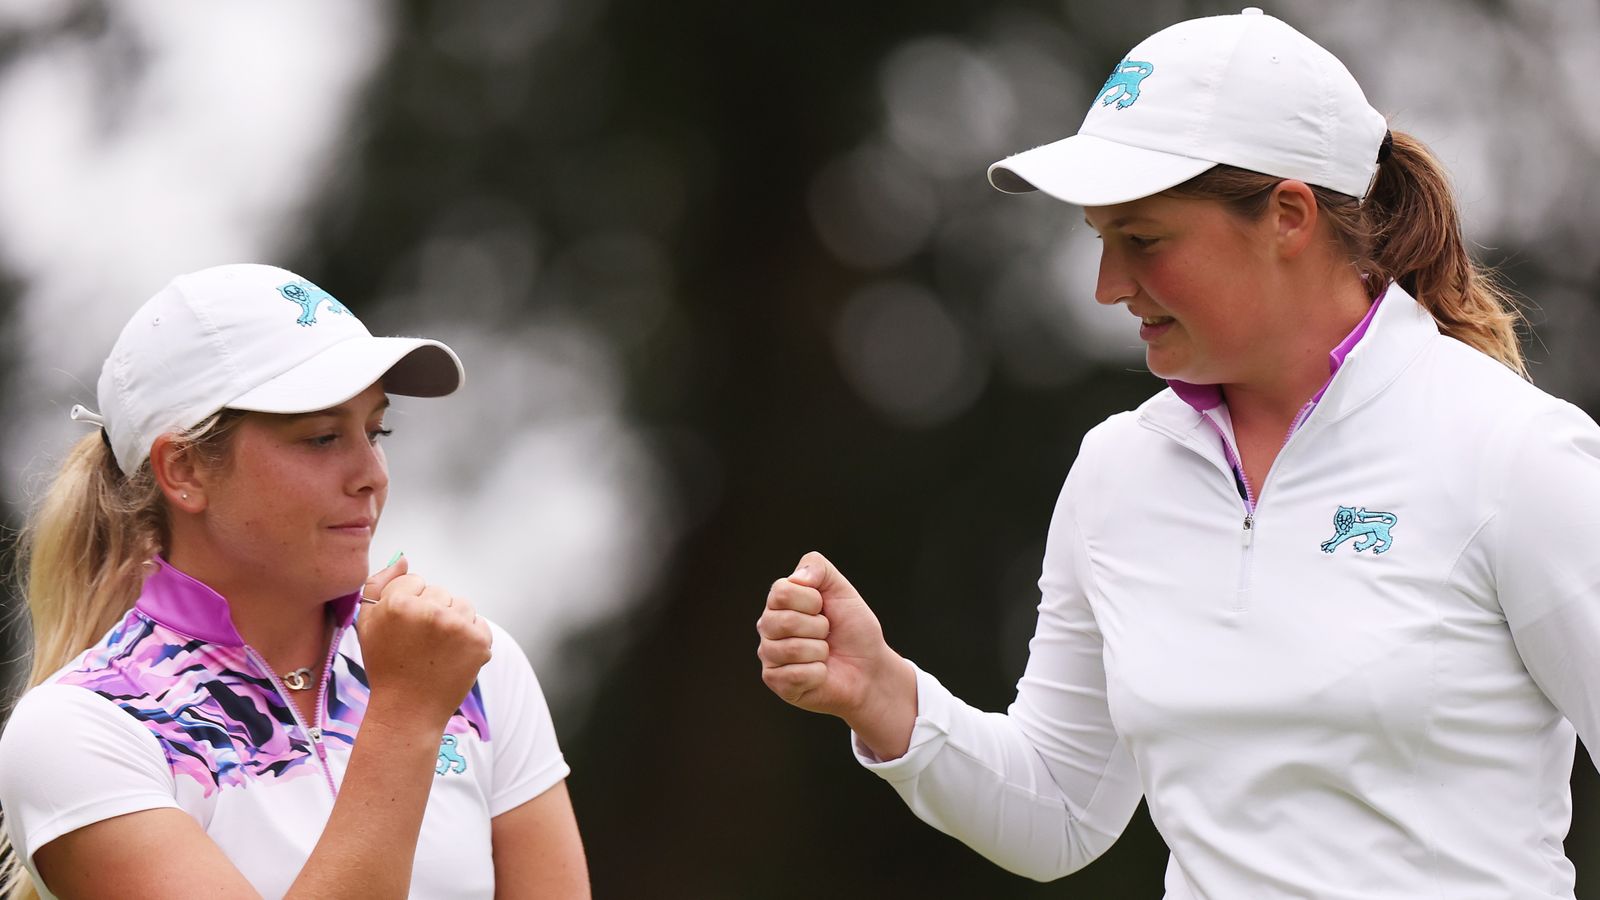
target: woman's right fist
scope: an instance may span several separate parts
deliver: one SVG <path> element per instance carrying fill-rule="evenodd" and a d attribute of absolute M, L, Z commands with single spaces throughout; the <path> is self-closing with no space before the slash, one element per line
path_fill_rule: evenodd
<path fill-rule="evenodd" d="M 487 622 L 478 617 L 471 602 L 408 572 L 408 561 L 403 558 L 370 577 L 361 591 L 364 602 L 356 624 L 369 685 L 375 698 L 382 695 L 404 704 L 427 722 L 437 721 L 442 726 L 466 698 L 482 667 L 490 658 L 492 636 Z"/>
<path fill-rule="evenodd" d="M 883 668 L 899 658 L 886 644 L 878 619 L 842 574 L 819 552 L 806 553 L 792 575 L 775 581 L 767 595 L 765 607 L 757 623 L 763 682 L 784 700 L 803 709 L 840 716 L 849 722 L 870 706 Z"/>

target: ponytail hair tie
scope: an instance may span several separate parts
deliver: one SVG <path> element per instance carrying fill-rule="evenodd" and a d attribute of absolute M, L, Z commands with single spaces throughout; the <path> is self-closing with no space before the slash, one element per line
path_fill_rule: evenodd
<path fill-rule="evenodd" d="M 1377 158 L 1377 162 L 1381 164 L 1388 160 L 1392 155 L 1393 149 L 1393 138 L 1392 131 L 1387 129 L 1378 149 Z"/>

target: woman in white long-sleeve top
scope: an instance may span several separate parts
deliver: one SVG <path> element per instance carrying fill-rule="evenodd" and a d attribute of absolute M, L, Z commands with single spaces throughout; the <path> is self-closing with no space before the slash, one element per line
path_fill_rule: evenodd
<path fill-rule="evenodd" d="M 1585 414 L 1526 381 L 1509 297 L 1469 259 L 1444 173 L 1419 141 L 1388 129 L 1344 66 L 1278 19 L 1249 11 L 1181 23 L 1147 38 L 1113 69 L 1077 135 L 996 163 L 990 181 L 1009 193 L 1037 189 L 1082 207 L 1103 243 L 1096 299 L 1136 315 L 1150 370 L 1169 386 L 1138 409 L 1113 416 L 1086 436 L 1051 520 L 1036 633 L 1015 702 L 1004 715 L 974 710 L 888 647 L 873 613 L 834 565 L 815 552 L 770 590 L 758 627 L 764 682 L 791 704 L 845 718 L 861 761 L 891 783 L 919 816 L 1011 870 L 1044 880 L 1084 867 L 1118 838 L 1143 795 L 1170 850 L 1167 898 L 1572 898 L 1575 872 L 1564 854 L 1575 733 L 1600 747 L 1600 429 Z"/>

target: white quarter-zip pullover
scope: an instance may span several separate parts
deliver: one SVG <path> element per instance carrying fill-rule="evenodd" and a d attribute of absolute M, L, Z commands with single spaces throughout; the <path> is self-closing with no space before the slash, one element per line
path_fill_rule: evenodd
<path fill-rule="evenodd" d="M 1121 834 L 1143 794 L 1170 850 L 1167 900 L 1312 897 L 1364 899 L 1572 898 L 1575 875 L 1561 845 L 1569 825 L 1574 729 L 1600 747 L 1600 431 L 1579 409 L 1541 392 L 1489 357 L 1441 334 L 1429 314 L 1399 288 L 1391 286 L 1363 336 L 1275 461 L 1249 514 L 1216 427 L 1169 390 L 1087 434 L 1053 516 L 1042 576 L 1038 626 L 1016 700 L 1005 715 L 974 710 L 919 670 L 919 710 L 908 754 L 883 764 L 855 743 L 860 760 L 890 782 L 919 816 L 1012 871 L 1043 880 L 1065 875 L 1091 862 Z"/>

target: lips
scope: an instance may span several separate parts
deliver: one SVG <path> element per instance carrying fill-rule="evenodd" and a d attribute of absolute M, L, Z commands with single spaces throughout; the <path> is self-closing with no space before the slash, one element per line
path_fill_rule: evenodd
<path fill-rule="evenodd" d="M 1175 318 L 1168 316 L 1141 316 L 1140 336 L 1142 340 L 1147 341 L 1155 340 L 1168 331 L 1175 323 Z"/>
<path fill-rule="evenodd" d="M 353 519 L 337 523 L 328 527 L 334 530 L 341 531 L 351 531 L 366 530 L 370 531 L 374 524 L 375 520 L 370 517 L 359 517 Z"/>

